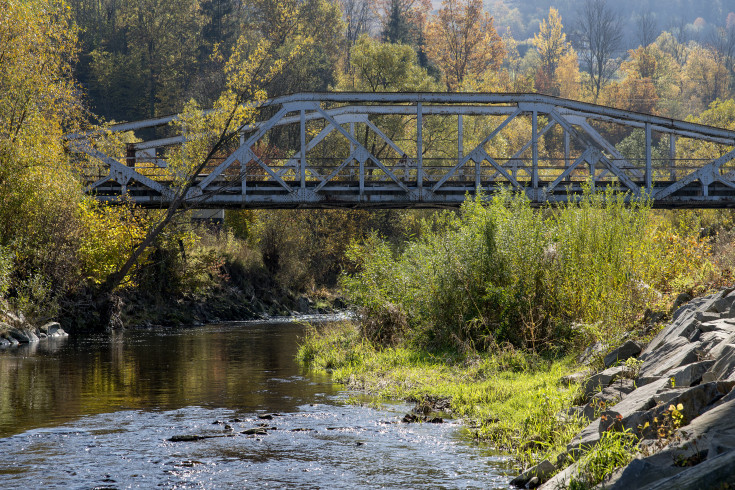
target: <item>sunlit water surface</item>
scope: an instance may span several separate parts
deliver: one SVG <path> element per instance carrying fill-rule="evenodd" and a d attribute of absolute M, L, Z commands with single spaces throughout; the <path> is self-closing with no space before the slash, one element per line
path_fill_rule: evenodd
<path fill-rule="evenodd" d="M 454 420 L 443 424 L 404 424 L 399 421 L 411 407 L 400 403 L 376 409 L 344 403 L 349 395 L 327 377 L 307 372 L 295 362 L 296 346 L 304 331 L 302 322 L 284 321 L 244 323 L 149 331 L 131 330 L 120 334 L 71 339 L 0 351 L 0 488 L 224 488 L 507 488 L 511 473 L 506 460 L 488 448 L 471 442 Z M 172 436 L 217 436 L 190 442 L 170 442 Z M 263 426 L 268 434 L 247 435 L 243 431 Z M 257 417 L 273 413 L 271 420 Z"/>

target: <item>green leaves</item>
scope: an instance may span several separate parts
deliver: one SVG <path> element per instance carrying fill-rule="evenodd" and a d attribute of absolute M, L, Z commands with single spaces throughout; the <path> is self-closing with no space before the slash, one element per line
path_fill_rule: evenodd
<path fill-rule="evenodd" d="M 394 254 L 389 245 L 375 236 L 351 249 L 350 256 L 359 263 L 358 272 L 343 279 L 343 285 L 353 300 L 375 312 L 382 306 L 403 310 L 410 328 L 405 337 L 421 344 L 448 346 L 468 345 L 479 349 L 505 342 L 536 349 L 555 348 L 588 342 L 594 337 L 610 338 L 622 333 L 646 307 L 654 308 L 661 294 L 656 290 L 690 272 L 666 266 L 670 248 L 666 235 L 659 232 L 659 222 L 652 214 L 648 203 L 626 204 L 625 195 L 605 192 L 592 193 L 589 188 L 580 201 L 544 210 L 534 210 L 525 196 L 504 192 L 487 201 L 482 198 L 466 201 L 459 214 L 446 213 L 431 226 L 425 221 L 420 239 L 410 242 L 403 251 Z M 594 325 L 590 330 L 569 328 L 576 324 Z M 670 258 L 682 257 L 675 250 Z"/>

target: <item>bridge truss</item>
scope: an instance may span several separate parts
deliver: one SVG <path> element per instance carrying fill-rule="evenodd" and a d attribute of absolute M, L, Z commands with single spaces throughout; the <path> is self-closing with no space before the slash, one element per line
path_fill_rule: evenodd
<path fill-rule="evenodd" d="M 468 195 L 490 195 L 504 187 L 525 193 L 534 205 L 578 199 L 585 189 L 605 187 L 627 192 L 630 200 L 651 197 L 656 207 L 735 207 L 735 132 L 702 125 L 535 94 L 345 93 L 301 93 L 269 100 L 260 109 L 260 121 L 241 130 L 240 139 L 215 157 L 195 180 L 186 197 L 186 205 L 195 208 L 309 208 L 342 207 L 383 208 L 459 206 Z M 122 195 L 145 207 L 166 207 L 175 195 L 176 172 L 171 159 L 186 153 L 186 145 L 194 136 L 183 131 L 175 116 L 112 126 L 101 140 L 99 133 L 73 137 L 71 147 L 84 157 L 83 174 L 88 192 L 100 200 L 118 202 Z M 132 133 L 136 136 L 136 143 L 112 145 L 109 137 Z"/>

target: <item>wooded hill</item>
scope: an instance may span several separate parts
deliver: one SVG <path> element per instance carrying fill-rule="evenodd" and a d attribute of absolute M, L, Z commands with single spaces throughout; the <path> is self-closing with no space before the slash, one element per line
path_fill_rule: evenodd
<path fill-rule="evenodd" d="M 710 35 L 713 28 L 735 22 L 735 3 L 725 0 L 700 1 L 696 0 L 621 0 L 609 3 L 609 7 L 622 18 L 627 41 L 625 48 L 629 49 L 637 47 L 635 34 L 638 18 L 650 13 L 661 31 L 685 27 L 693 39 L 703 39 Z M 484 5 L 495 18 L 499 28 L 508 28 L 513 36 L 518 39 L 525 39 L 531 37 L 537 31 L 539 23 L 547 16 L 550 7 L 556 8 L 564 18 L 573 21 L 578 15 L 583 2 L 579 0 L 487 0 Z M 439 2 L 433 2 L 438 7 Z"/>

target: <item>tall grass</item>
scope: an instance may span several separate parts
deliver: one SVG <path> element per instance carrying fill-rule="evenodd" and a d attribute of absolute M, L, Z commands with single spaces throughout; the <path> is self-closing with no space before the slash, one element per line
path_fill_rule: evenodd
<path fill-rule="evenodd" d="M 681 267 L 683 244 L 701 245 L 695 229 L 678 228 L 652 211 L 649 202 L 626 203 L 626 194 L 587 191 L 578 202 L 535 210 L 525 196 L 506 192 L 488 200 L 468 200 L 457 214 L 447 213 L 438 220 L 442 226 L 426 222 L 419 238 L 398 251 L 374 234 L 348 251 L 348 256 L 356 265 L 356 273 L 342 277 L 342 284 L 350 297 L 363 307 L 363 333 L 370 339 L 385 343 L 406 341 L 434 347 L 449 346 L 476 349 L 506 343 L 524 347 L 537 348 L 587 342 L 595 337 L 620 335 L 645 309 L 660 306 L 663 292 L 672 292 L 672 284 L 684 285 L 700 281 L 709 264 L 701 253 Z"/>

